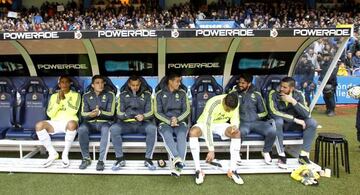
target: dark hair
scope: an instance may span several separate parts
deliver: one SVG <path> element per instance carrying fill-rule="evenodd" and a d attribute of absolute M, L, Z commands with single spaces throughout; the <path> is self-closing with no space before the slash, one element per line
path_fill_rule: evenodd
<path fill-rule="evenodd" d="M 167 84 L 168 82 L 168 81 L 173 80 L 176 78 L 182 77 L 181 76 L 181 75 L 177 73 L 171 73 L 167 78 Z"/>
<path fill-rule="evenodd" d="M 250 83 L 252 83 L 253 79 L 253 75 L 252 75 L 248 73 L 241 73 L 239 77 L 239 79 L 242 78 L 247 82 Z"/>
<path fill-rule="evenodd" d="M 63 75 L 59 77 L 58 82 L 59 84 L 61 80 L 62 79 L 66 78 L 70 83 L 72 81 L 70 77 L 66 75 Z"/>
<path fill-rule="evenodd" d="M 130 81 L 135 81 L 140 80 L 140 77 L 136 75 L 132 75 L 129 77 L 129 81 L 132 80 Z"/>
<path fill-rule="evenodd" d="M 94 75 L 92 78 L 92 82 L 91 82 L 93 85 L 96 79 L 102 79 L 104 81 L 106 80 L 102 77 L 104 76 L 98 75 Z"/>
<path fill-rule="evenodd" d="M 281 82 L 285 82 L 289 84 L 290 87 L 295 87 L 295 80 L 291 77 L 284 77 L 281 81 Z"/>
<path fill-rule="evenodd" d="M 224 99 L 224 101 L 225 105 L 233 110 L 234 109 L 238 106 L 238 97 L 233 93 L 229 93 L 231 94 L 227 94 Z"/>

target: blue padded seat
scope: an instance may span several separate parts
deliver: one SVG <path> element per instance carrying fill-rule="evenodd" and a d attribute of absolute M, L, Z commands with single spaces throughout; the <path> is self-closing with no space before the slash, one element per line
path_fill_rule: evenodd
<path fill-rule="evenodd" d="M 196 78 L 195 82 L 192 86 L 191 88 L 192 100 L 192 107 L 191 120 L 194 125 L 196 121 L 203 111 L 205 107 L 207 101 L 214 96 L 222 94 L 223 90 L 222 85 L 218 84 L 214 77 L 210 75 L 206 75 L 204 76 L 200 76 Z"/>
<path fill-rule="evenodd" d="M 284 131 L 284 140 L 293 140 L 298 139 L 298 140 L 302 139 L 303 133 L 302 131 Z M 263 141 L 264 139 L 265 138 L 261 135 L 257 133 L 253 132 L 252 132 L 248 134 L 243 141 Z M 227 140 L 222 140 L 220 136 L 216 134 L 213 134 L 213 137 L 214 141 L 229 141 Z M 199 139 L 203 141 L 205 140 L 201 139 Z"/>
<path fill-rule="evenodd" d="M 16 91 L 14 86 L 12 82 L 8 78 L 0 77 L 0 129 L 0 139 L 2 139 L 5 137 L 6 131 L 10 128 L 14 126 L 14 111 L 16 104 Z"/>
<path fill-rule="evenodd" d="M 36 135 L 34 131 L 34 129 L 30 129 L 16 128 L 10 128 L 6 133 L 6 138 L 10 139 L 23 140 L 28 140 L 37 139 Z"/>
<path fill-rule="evenodd" d="M 146 140 L 146 135 L 144 134 L 125 134 L 127 135 L 122 135 L 123 141 L 124 142 L 145 142 Z M 92 141 L 100 141 L 101 137 L 101 133 L 99 131 L 97 132 L 91 132 L 89 136 L 89 139 Z"/>
<path fill-rule="evenodd" d="M 20 93 L 21 99 L 20 106 L 16 110 L 16 123 L 19 128 L 12 129 L 6 133 L 6 138 L 13 139 L 35 139 L 35 124 L 39 121 L 47 119 L 46 112 L 47 103 L 48 95 L 48 89 L 42 79 L 38 77 L 30 77 L 25 80 L 23 85 L 19 87 L 18 92 Z"/>

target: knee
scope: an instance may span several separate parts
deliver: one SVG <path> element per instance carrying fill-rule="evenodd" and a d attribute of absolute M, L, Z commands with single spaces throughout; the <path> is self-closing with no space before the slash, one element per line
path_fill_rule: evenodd
<path fill-rule="evenodd" d="M 145 129 L 146 134 L 149 135 L 155 135 L 157 130 L 157 127 L 155 125 L 151 124 L 149 125 L 147 125 L 147 127 Z"/>
<path fill-rule="evenodd" d="M 318 124 L 317 125 L 317 121 L 311 118 L 307 120 L 306 123 L 307 127 L 311 128 L 312 129 L 316 129 Z"/>
<path fill-rule="evenodd" d="M 198 127 L 195 126 L 191 128 L 189 132 L 189 137 L 200 137 L 201 135 L 201 129 Z"/>
<path fill-rule="evenodd" d="M 45 126 L 43 121 L 40 121 L 36 123 L 35 128 L 36 131 L 40 131 L 46 128 L 43 126 Z"/>
<path fill-rule="evenodd" d="M 68 122 L 67 125 L 67 130 L 74 131 L 77 129 L 78 125 L 78 123 L 76 121 L 72 120 Z"/>
<path fill-rule="evenodd" d="M 275 118 L 274 121 L 275 121 L 275 125 L 278 126 L 283 126 L 284 122 L 285 121 L 281 118 Z"/>
<path fill-rule="evenodd" d="M 79 126 L 81 127 L 78 128 L 78 134 L 80 135 L 84 134 L 88 134 L 89 130 L 87 125 L 83 124 Z"/>
<path fill-rule="evenodd" d="M 112 136 L 113 135 L 114 136 L 121 135 L 121 133 L 122 129 L 120 125 L 117 125 L 116 124 L 112 125 L 109 129 L 109 130 Z"/>
<path fill-rule="evenodd" d="M 239 138 L 241 137 L 241 133 L 239 129 L 238 129 L 234 131 L 233 132 L 233 127 L 229 126 L 231 127 L 227 127 L 225 131 L 225 135 L 231 138 Z"/>
<path fill-rule="evenodd" d="M 109 131 L 110 126 L 107 124 L 103 124 L 105 125 L 102 125 L 101 129 L 101 133 L 108 133 Z"/>
<path fill-rule="evenodd" d="M 277 129 L 273 128 L 273 126 L 271 126 L 267 129 L 266 133 L 267 131 L 266 136 L 275 137 L 276 135 L 276 130 Z"/>

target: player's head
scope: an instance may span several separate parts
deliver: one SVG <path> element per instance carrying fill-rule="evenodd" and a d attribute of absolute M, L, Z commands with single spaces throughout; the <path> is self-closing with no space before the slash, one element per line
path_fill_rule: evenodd
<path fill-rule="evenodd" d="M 66 92 L 70 90 L 71 81 L 70 77 L 66 76 L 60 76 L 58 80 L 58 86 L 62 92 L 63 91 Z"/>
<path fill-rule="evenodd" d="M 180 75 L 176 73 L 173 73 L 169 75 L 168 78 L 167 84 L 169 89 L 172 90 L 178 90 L 181 84 L 181 77 Z"/>
<path fill-rule="evenodd" d="M 294 90 L 295 86 L 295 80 L 291 77 L 286 77 L 282 79 L 280 85 L 280 93 L 288 95 Z"/>
<path fill-rule="evenodd" d="M 96 93 L 99 93 L 103 91 L 104 90 L 105 82 L 104 78 L 100 75 L 96 75 L 92 77 L 92 85 L 91 85 L 93 89 Z"/>
<path fill-rule="evenodd" d="M 241 73 L 243 74 L 240 74 L 239 78 L 239 82 L 238 84 L 240 91 L 245 91 L 249 89 L 253 80 L 253 76 L 251 74 L 245 73 Z"/>
<path fill-rule="evenodd" d="M 232 111 L 232 110 L 236 109 L 236 108 L 238 105 L 238 98 L 235 94 L 231 93 L 229 94 L 227 94 L 223 100 L 222 104 L 224 108 L 225 111 L 228 112 Z"/>
<path fill-rule="evenodd" d="M 134 93 L 138 92 L 141 86 L 141 82 L 139 76 L 135 75 L 134 75 L 130 76 L 130 77 L 128 81 L 128 86 L 131 90 Z"/>

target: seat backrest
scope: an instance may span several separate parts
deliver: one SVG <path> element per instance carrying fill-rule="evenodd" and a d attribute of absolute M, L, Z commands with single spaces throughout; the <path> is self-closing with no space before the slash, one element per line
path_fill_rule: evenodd
<path fill-rule="evenodd" d="M 209 75 L 204 75 L 206 76 L 199 76 L 195 81 L 191 88 L 192 102 L 192 123 L 195 123 L 198 118 L 203 111 L 207 100 L 214 96 L 222 94 L 223 90 L 222 86 L 216 82 L 215 78 L 214 77 Z"/>
<path fill-rule="evenodd" d="M 16 91 L 14 86 L 11 80 L 7 78 L 4 77 L 0 77 L 0 125 L 0 129 L 8 128 L 13 126 L 14 124 L 14 111 L 16 104 Z"/>
<path fill-rule="evenodd" d="M 148 83 L 143 77 L 139 76 L 139 80 L 141 81 L 141 88 L 144 88 L 145 90 L 146 91 L 150 91 L 148 92 L 152 93 L 152 88 Z M 128 84 L 129 79 L 128 81 L 124 83 L 120 89 L 120 93 L 124 91 Z"/>
<path fill-rule="evenodd" d="M 107 91 L 111 91 L 115 94 L 117 94 L 117 89 L 116 87 L 111 80 L 111 79 L 105 76 L 103 76 L 103 78 L 105 82 L 104 90 Z M 91 90 L 92 90 L 91 82 L 86 88 L 85 93 Z"/>
<path fill-rule="evenodd" d="M 229 81 L 225 87 L 225 93 L 229 93 L 234 87 L 235 86 L 239 83 L 240 75 L 235 75 L 231 77 Z"/>
<path fill-rule="evenodd" d="M 165 88 L 167 86 L 168 76 L 164 76 L 160 81 L 158 85 L 156 86 L 155 91 L 156 92 L 160 90 Z M 187 91 L 187 87 L 181 82 L 180 87 L 182 89 L 186 91 Z"/>
<path fill-rule="evenodd" d="M 278 90 L 279 88 L 280 83 L 283 78 L 287 76 L 285 75 L 265 75 L 267 76 L 259 77 L 258 80 L 258 86 L 260 86 L 261 92 L 263 97 L 267 99 L 268 97 L 269 92 L 274 89 L 274 90 Z"/>
<path fill-rule="evenodd" d="M 360 77 L 360 68 L 357 68 L 353 70 L 353 74 L 351 75 L 358 77 Z"/>
<path fill-rule="evenodd" d="M 70 81 L 70 89 L 73 91 L 77 92 L 81 94 L 83 93 L 83 88 L 80 84 L 78 80 L 72 77 L 69 77 Z M 49 94 L 51 94 L 56 93 L 59 89 L 58 82 L 60 81 L 58 80 L 56 84 L 53 87 L 51 91 L 49 88 Z"/>
<path fill-rule="evenodd" d="M 21 102 L 19 107 L 17 111 L 17 120 L 20 126 L 25 130 L 30 129 L 34 129 L 36 122 L 47 119 L 46 111 L 48 100 L 48 89 L 42 79 L 38 77 L 31 77 L 24 81 L 23 85 L 19 87 L 18 91 L 21 96 Z"/>

